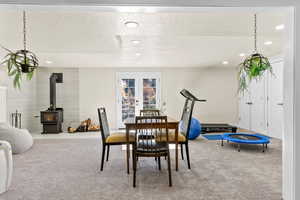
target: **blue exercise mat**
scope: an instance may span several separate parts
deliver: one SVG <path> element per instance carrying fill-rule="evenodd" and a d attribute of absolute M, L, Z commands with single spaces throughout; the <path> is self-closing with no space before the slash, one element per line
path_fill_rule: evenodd
<path fill-rule="evenodd" d="M 214 135 L 202 134 L 202 136 L 206 138 L 208 140 L 222 140 L 222 135 Z"/>

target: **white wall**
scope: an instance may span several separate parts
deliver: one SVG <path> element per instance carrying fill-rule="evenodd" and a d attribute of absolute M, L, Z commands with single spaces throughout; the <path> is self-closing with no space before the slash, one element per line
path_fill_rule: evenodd
<path fill-rule="evenodd" d="M 80 68 L 79 71 L 79 89 L 80 93 L 79 98 L 80 98 L 79 102 L 80 108 L 80 119 L 92 118 L 94 120 L 99 124 L 97 113 L 97 108 L 104 106 L 107 110 L 108 119 L 110 123 L 110 128 L 116 127 L 116 102 L 115 104 L 116 95 L 115 91 L 116 77 L 115 70 L 111 69 L 84 69 Z"/>
<path fill-rule="evenodd" d="M 117 128 L 116 113 L 116 73 L 122 71 L 136 71 L 143 72 L 150 71 L 161 72 L 161 102 L 166 102 L 166 113 L 174 118 L 180 119 L 182 109 L 184 102 L 184 98 L 179 94 L 180 90 L 184 88 L 188 89 L 200 98 L 208 99 L 206 103 L 197 103 L 195 107 L 194 116 L 198 118 L 202 122 L 217 122 L 236 123 L 237 119 L 238 100 L 237 97 L 237 78 L 235 69 L 231 68 L 222 69 L 220 68 L 202 69 L 198 68 L 149 68 L 145 69 L 119 68 L 101 68 L 97 69 L 91 68 L 79 68 L 80 118 L 82 120 L 90 117 L 98 122 L 97 113 L 96 109 L 102 106 L 106 107 L 109 121 L 112 129 Z"/>
<path fill-rule="evenodd" d="M 236 70 L 232 68 L 228 68 L 224 69 L 220 68 L 202 69 L 198 69 L 194 68 L 190 69 L 183 68 L 181 69 L 166 69 L 162 70 L 162 101 L 167 102 L 167 113 L 171 116 L 173 116 L 179 119 L 181 115 L 182 110 L 185 99 L 178 93 L 184 88 L 189 90 L 199 98 L 208 100 L 204 103 L 196 103 L 195 105 L 194 116 L 203 122 L 215 122 L 236 123 L 237 119 L 238 100 L 237 93 L 237 79 Z"/>

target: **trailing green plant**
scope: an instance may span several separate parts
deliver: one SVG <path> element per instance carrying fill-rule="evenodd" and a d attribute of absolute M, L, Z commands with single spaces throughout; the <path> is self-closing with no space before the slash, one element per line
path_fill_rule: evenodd
<path fill-rule="evenodd" d="M 261 79 L 265 72 L 268 71 L 272 74 L 272 67 L 267 57 L 264 56 L 257 51 L 257 16 L 255 13 L 254 18 L 254 53 L 247 57 L 239 66 L 239 92 L 244 93 L 248 88 L 248 86 L 252 80 L 256 79 L 257 80 Z"/>
<path fill-rule="evenodd" d="M 243 93 L 248 89 L 249 82 L 250 83 L 253 79 L 257 80 L 261 79 L 265 72 L 268 71 L 272 74 L 273 74 L 272 69 L 272 67 L 268 59 L 262 55 L 258 53 L 254 53 L 245 59 L 239 66 L 239 91 Z"/>
<path fill-rule="evenodd" d="M 27 80 L 31 80 L 34 74 L 34 70 L 36 69 L 38 65 L 38 61 L 34 54 L 33 53 L 26 50 L 20 50 L 16 52 L 12 52 L 11 50 L 1 47 L 4 49 L 8 51 L 8 53 L 3 59 L 1 63 L 1 65 L 6 65 L 7 69 L 8 76 L 13 77 L 13 84 L 15 88 L 20 88 L 23 75 L 25 74 Z"/>
<path fill-rule="evenodd" d="M 8 74 L 8 76 L 13 76 L 13 84 L 15 88 L 20 88 L 22 78 L 23 74 L 26 74 L 27 80 L 31 80 L 34 74 L 35 69 L 38 67 L 38 60 L 34 53 L 26 49 L 26 14 L 24 10 L 23 13 L 23 35 L 24 39 L 23 41 L 24 45 L 24 49 L 14 52 L 0 45 L 0 47 L 7 51 L 8 53 L 3 59 L 0 65 L 6 65 Z"/>

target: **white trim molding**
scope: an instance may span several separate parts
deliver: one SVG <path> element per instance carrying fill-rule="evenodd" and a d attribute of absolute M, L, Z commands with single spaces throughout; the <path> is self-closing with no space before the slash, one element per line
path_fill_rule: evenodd
<path fill-rule="evenodd" d="M 297 160 L 295 159 L 296 147 L 296 130 L 297 118 L 299 114 L 296 109 L 297 107 L 296 103 L 299 101 L 299 96 L 297 99 L 296 83 L 295 77 L 297 72 L 295 70 L 296 63 L 295 62 L 295 46 L 292 44 L 295 44 L 295 18 L 295 10 L 291 8 L 289 13 L 287 13 L 285 23 L 286 27 L 287 27 L 285 36 L 284 57 L 284 75 L 283 86 L 284 118 L 284 130 L 282 147 L 283 177 L 283 200 L 297 200 L 300 198 L 299 193 L 296 197 L 296 187 L 295 182 L 297 178 L 295 169 L 297 166 Z"/>

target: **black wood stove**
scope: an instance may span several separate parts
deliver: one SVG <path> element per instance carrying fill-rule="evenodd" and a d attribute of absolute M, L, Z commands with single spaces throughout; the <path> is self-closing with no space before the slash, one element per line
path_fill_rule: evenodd
<path fill-rule="evenodd" d="M 53 73 L 50 77 L 50 107 L 45 111 L 41 111 L 41 122 L 43 125 L 43 132 L 41 132 L 45 134 L 52 133 L 58 133 L 62 132 L 63 114 L 63 108 L 56 108 L 56 83 L 63 83 L 63 74 L 61 73 Z"/>

